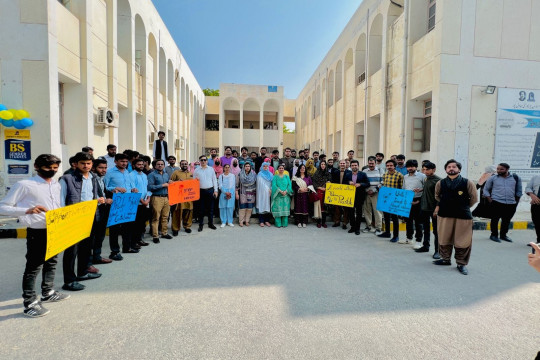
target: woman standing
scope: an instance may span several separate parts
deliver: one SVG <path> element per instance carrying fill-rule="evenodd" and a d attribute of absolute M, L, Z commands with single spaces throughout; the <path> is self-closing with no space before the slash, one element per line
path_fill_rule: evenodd
<path fill-rule="evenodd" d="M 326 161 L 321 161 L 317 170 L 312 178 L 312 182 L 314 187 L 320 200 L 314 202 L 314 218 L 317 219 L 317 227 L 320 228 L 327 228 L 326 221 L 326 209 L 324 204 L 324 200 L 326 187 L 326 183 L 331 182 L 331 175 L 328 171 Z"/>
<path fill-rule="evenodd" d="M 309 191 L 308 186 L 312 185 L 311 178 L 307 175 L 306 170 L 306 166 L 303 164 L 298 167 L 298 169 L 296 173 L 292 180 L 292 188 L 294 193 L 295 213 L 295 218 L 298 223 L 298 227 L 307 227 L 308 218 L 309 212 Z"/>
<path fill-rule="evenodd" d="M 235 203 L 235 199 L 233 195 L 235 191 L 236 178 L 234 174 L 230 173 L 230 165 L 226 164 L 223 168 L 223 174 L 220 175 L 218 179 L 218 186 L 221 191 L 219 199 L 219 204 L 221 224 L 222 228 L 228 225 L 234 228 L 233 221 L 233 214 Z"/>
<path fill-rule="evenodd" d="M 317 169 L 315 168 L 314 164 L 314 160 L 312 159 L 308 159 L 305 164 L 306 166 L 307 176 L 312 177 L 315 173 Z"/>
<path fill-rule="evenodd" d="M 250 163 L 246 162 L 237 179 L 236 193 L 236 197 L 239 201 L 239 224 L 242 228 L 245 220 L 245 226 L 249 226 L 249 223 L 253 207 L 255 206 L 256 196 L 256 176 L 255 171 L 253 171 Z"/>
<path fill-rule="evenodd" d="M 257 178 L 256 205 L 257 211 L 259 215 L 259 223 L 261 227 L 267 226 L 271 226 L 269 219 L 271 209 L 272 181 L 274 176 L 272 174 L 269 170 L 269 162 L 263 162 Z"/>
<path fill-rule="evenodd" d="M 272 182 L 272 205 L 271 203 L 272 214 L 275 219 L 275 223 L 276 227 L 288 227 L 288 217 L 290 213 L 290 196 L 293 194 L 291 186 L 291 181 L 288 175 L 284 173 L 285 168 L 284 164 L 279 164 L 276 175 L 275 173 Z"/>

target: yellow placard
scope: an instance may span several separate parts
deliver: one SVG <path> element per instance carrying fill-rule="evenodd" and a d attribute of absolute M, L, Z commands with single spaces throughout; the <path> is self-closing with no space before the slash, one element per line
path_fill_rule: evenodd
<path fill-rule="evenodd" d="M 337 184 L 331 183 L 326 184 L 325 198 L 324 200 L 325 204 L 339 206 L 354 207 L 354 203 L 356 190 L 356 187 L 352 185 Z"/>
<path fill-rule="evenodd" d="M 4 129 L 4 135 L 6 140 L 8 139 L 29 140 L 30 140 L 30 130 L 7 129 Z"/>
<path fill-rule="evenodd" d="M 97 200 L 91 200 L 48 211 L 46 214 L 47 243 L 45 261 L 58 254 L 69 247 L 90 236 L 91 231 L 97 207 Z"/>

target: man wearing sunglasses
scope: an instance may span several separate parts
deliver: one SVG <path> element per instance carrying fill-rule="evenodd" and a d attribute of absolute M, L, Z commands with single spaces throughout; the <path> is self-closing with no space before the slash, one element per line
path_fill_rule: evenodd
<path fill-rule="evenodd" d="M 201 166 L 194 171 L 194 178 L 199 179 L 200 185 L 200 209 L 199 226 L 198 231 L 200 232 L 203 230 L 204 216 L 208 216 L 208 228 L 215 230 L 216 228 L 213 223 L 213 219 L 214 201 L 218 195 L 217 177 L 213 168 L 208 166 L 208 160 L 205 155 L 201 155 L 199 159 Z"/>

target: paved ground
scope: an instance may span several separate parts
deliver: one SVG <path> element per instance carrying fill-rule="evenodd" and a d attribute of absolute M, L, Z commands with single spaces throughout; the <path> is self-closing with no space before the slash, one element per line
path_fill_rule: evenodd
<path fill-rule="evenodd" d="M 124 261 L 101 266 L 102 279 L 86 282 L 87 288 L 63 303 L 49 304 L 51 314 L 38 320 L 22 316 L 20 281 L 24 265 L 25 239 L 0 239 L 0 345 L 0 359 L 370 359 L 533 359 L 540 348 L 540 309 L 540 275 L 526 264 L 526 254 L 531 250 L 524 245 L 533 238 L 532 230 L 513 231 L 514 244 L 486 241 L 489 233 L 475 230 L 469 277 L 459 274 L 455 267 L 437 267 L 431 264 L 431 254 L 415 254 L 409 245 L 392 244 L 373 235 L 354 236 L 337 229 L 260 228 L 253 226 L 243 229 L 237 227 L 180 236 L 146 248 L 140 254 L 126 255 Z M 62 284 L 61 269 L 57 276 L 57 288 Z"/>

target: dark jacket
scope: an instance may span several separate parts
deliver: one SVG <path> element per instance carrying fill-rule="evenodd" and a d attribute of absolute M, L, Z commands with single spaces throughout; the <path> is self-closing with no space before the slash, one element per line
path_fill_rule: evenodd
<path fill-rule="evenodd" d="M 435 187 L 437 183 L 441 178 L 436 175 L 424 178 L 424 186 L 423 191 L 420 202 L 422 211 L 426 211 L 433 212 L 437 206 L 437 202 L 435 198 Z"/>
<path fill-rule="evenodd" d="M 349 176 L 350 179 L 352 179 L 352 173 L 351 171 L 346 169 L 344 173 L 343 179 L 344 180 L 340 182 L 340 170 L 338 169 L 333 169 L 331 173 L 332 179 L 332 183 L 340 184 L 349 184 L 349 182 L 350 180 L 346 181 L 347 177 Z"/>
<path fill-rule="evenodd" d="M 370 187 L 370 182 L 367 176 L 364 172 L 360 171 L 357 173 L 356 184 L 362 185 L 356 188 L 355 199 L 355 204 L 360 205 L 362 204 L 365 198 L 366 193 L 366 189 Z M 343 182 L 345 184 L 349 184 L 352 180 L 353 172 L 347 170 L 344 175 Z M 338 173 L 338 181 L 339 179 L 339 171 Z"/>

